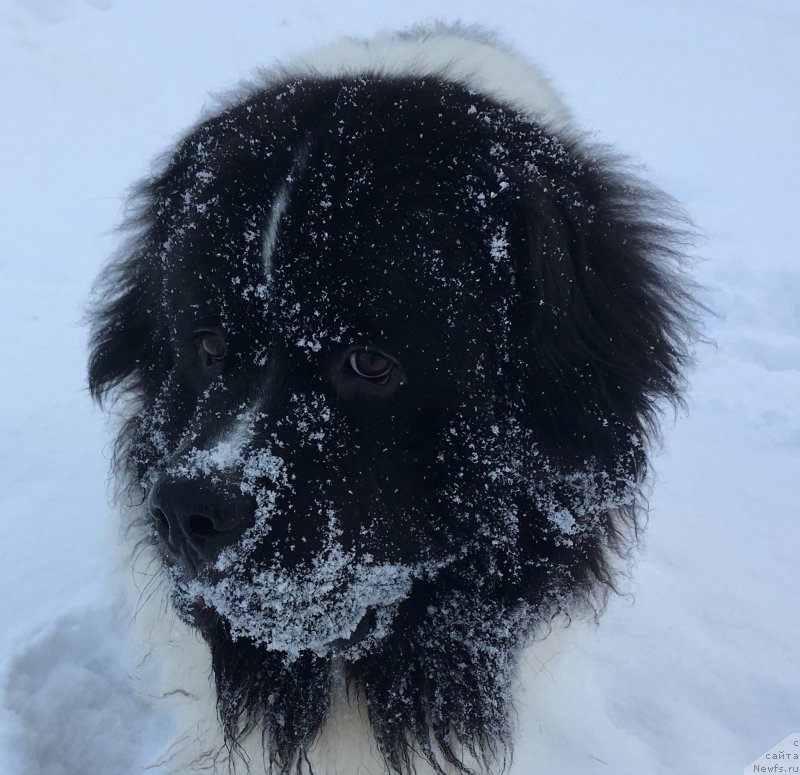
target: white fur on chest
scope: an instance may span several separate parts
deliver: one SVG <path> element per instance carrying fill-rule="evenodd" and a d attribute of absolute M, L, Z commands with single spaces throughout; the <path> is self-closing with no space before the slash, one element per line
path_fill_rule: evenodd
<path fill-rule="evenodd" d="M 152 699 L 159 711 L 165 711 L 174 721 L 174 732 L 171 742 L 151 764 L 148 770 L 159 773 L 211 773 L 221 775 L 247 770 L 242 766 L 236 767 L 237 761 L 248 761 L 251 775 L 263 775 L 267 770 L 260 729 L 255 730 L 243 740 L 241 749 L 230 762 L 217 716 L 209 648 L 193 629 L 176 618 L 162 592 L 158 591 L 139 604 L 133 628 L 133 645 L 138 663 L 144 667 L 139 690 Z M 364 699 L 346 691 L 341 671 L 334 665 L 331 680 L 331 704 L 327 719 L 310 751 L 308 764 L 315 775 L 387 775 L 387 771 L 370 729 Z M 419 756 L 415 762 L 416 775 L 433 775 L 434 770 Z M 465 761 L 480 772 L 478 765 L 466 756 Z M 310 772 L 305 764 L 301 772 Z M 444 765 L 445 774 L 452 770 Z"/>
<path fill-rule="evenodd" d="M 137 693 L 151 699 L 155 711 L 173 720 L 171 741 L 150 763 L 147 772 L 175 775 L 202 773 L 221 775 L 248 771 L 245 767 L 235 765 L 240 756 L 234 755 L 232 766 L 217 717 L 209 648 L 194 629 L 178 620 L 160 587 L 151 594 L 140 596 L 140 591 L 128 583 L 128 597 L 137 614 L 131 618 L 130 644 L 141 671 L 131 678 L 137 682 Z M 309 762 L 315 775 L 387 775 L 387 771 L 370 730 L 363 698 L 346 693 L 341 671 L 334 667 L 331 688 L 331 704 L 328 717 L 309 754 Z M 516 681 L 516 695 L 529 694 L 540 672 L 535 665 L 552 667 L 554 658 L 564 649 L 565 641 L 571 639 L 564 628 L 555 627 L 546 639 L 534 643 L 520 662 L 524 673 Z M 249 763 L 249 775 L 263 775 L 268 771 L 262 746 L 260 729 L 256 729 L 242 743 L 240 754 Z M 433 775 L 433 770 L 424 758 L 418 757 L 415 763 L 417 775 Z M 465 754 L 465 762 L 480 774 L 481 768 Z M 503 772 L 502 764 L 490 771 Z M 444 764 L 446 774 L 454 772 Z"/>

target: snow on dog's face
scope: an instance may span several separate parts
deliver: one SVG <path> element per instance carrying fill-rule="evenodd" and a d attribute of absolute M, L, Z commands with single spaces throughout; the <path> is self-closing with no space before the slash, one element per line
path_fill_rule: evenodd
<path fill-rule="evenodd" d="M 536 119 L 443 78 L 365 76 L 298 78 L 256 89 L 197 128 L 181 143 L 162 172 L 140 190 L 139 232 L 105 278 L 109 296 L 97 313 L 91 379 L 96 394 L 122 382 L 139 401 L 122 434 L 123 462 L 146 503 L 143 532 L 163 561 L 168 591 L 178 612 L 201 631 L 211 647 L 223 722 L 233 740 L 255 722 L 265 725 L 272 759 L 285 768 L 308 748 L 326 711 L 330 664 L 334 658 L 366 698 L 378 744 L 391 766 L 401 769 L 413 744 L 430 758 L 455 759 L 452 732 L 471 749 L 508 740 L 508 687 L 519 647 L 537 624 L 611 584 L 608 555 L 632 529 L 654 399 L 676 396 L 684 297 L 662 265 L 671 254 L 667 227 L 647 220 L 658 201 L 569 139 L 549 134 Z"/>

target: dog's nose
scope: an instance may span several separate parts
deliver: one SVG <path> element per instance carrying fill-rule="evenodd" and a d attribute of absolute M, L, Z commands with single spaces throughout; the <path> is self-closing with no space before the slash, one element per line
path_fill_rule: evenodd
<path fill-rule="evenodd" d="M 188 479 L 167 479 L 158 483 L 151 492 L 148 501 L 149 512 L 159 535 L 172 552 L 197 566 L 213 562 L 222 549 L 234 543 L 252 523 L 255 511 L 255 500 L 232 486 L 227 486 L 221 482 L 212 483 Z"/>

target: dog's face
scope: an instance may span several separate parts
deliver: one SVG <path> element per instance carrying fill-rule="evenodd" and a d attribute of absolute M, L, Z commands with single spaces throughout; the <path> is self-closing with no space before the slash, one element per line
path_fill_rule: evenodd
<path fill-rule="evenodd" d="M 512 110 L 454 84 L 422 79 L 306 79 L 258 92 L 203 124 L 183 141 L 162 173 L 141 190 L 140 230 L 107 279 L 111 296 L 97 314 L 91 384 L 98 393 L 122 381 L 140 402 L 123 432 L 123 462 L 144 495 L 143 533 L 162 559 L 171 599 L 182 616 L 198 627 L 211 646 L 226 729 L 235 738 L 243 715 L 262 720 L 283 763 L 306 746 L 325 713 L 328 668 L 334 658 L 365 691 L 379 745 L 396 767 L 413 738 L 430 752 L 430 733 L 447 756 L 450 730 L 471 741 L 504 736 L 512 657 L 536 624 L 609 584 L 608 556 L 635 522 L 635 498 L 644 468 L 644 441 L 655 397 L 677 395 L 681 294 L 656 261 L 669 233 L 643 218 L 647 206 L 605 167 Z"/>
<path fill-rule="evenodd" d="M 293 185 L 261 200 L 267 230 L 251 241 L 242 233 L 231 255 L 218 255 L 218 218 L 192 219 L 191 245 L 179 271 L 164 273 L 168 320 L 180 321 L 172 381 L 159 389 L 154 420 L 160 432 L 174 434 L 163 456 L 148 448 L 155 426 L 142 425 L 142 457 L 153 464 L 146 474 L 151 509 L 173 572 L 175 599 L 187 614 L 200 603 L 223 617 L 233 637 L 244 637 L 293 659 L 306 650 L 323 656 L 341 652 L 351 659 L 378 648 L 415 583 L 435 584 L 436 574 L 475 544 L 476 515 L 470 515 L 463 481 L 477 475 L 467 444 L 481 441 L 482 466 L 499 466 L 505 442 L 489 430 L 503 421 L 495 415 L 503 333 L 497 310 L 503 299 L 498 271 L 490 268 L 493 233 L 483 233 L 487 218 L 458 191 L 436 191 L 432 184 L 441 155 L 418 141 L 382 149 L 381 132 L 358 126 L 332 148 L 304 149 L 291 173 Z M 429 141 L 454 148 L 453 133 L 413 114 L 408 119 L 427 126 Z M 496 488 L 480 497 L 482 513 L 497 508 Z M 329 170 L 343 167 L 342 181 L 323 182 Z M 467 158 L 458 172 L 467 176 L 481 159 Z M 224 198 L 237 179 L 219 182 Z"/>

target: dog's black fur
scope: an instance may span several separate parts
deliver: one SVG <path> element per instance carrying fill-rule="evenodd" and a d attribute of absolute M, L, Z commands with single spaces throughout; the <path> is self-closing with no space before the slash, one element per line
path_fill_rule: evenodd
<path fill-rule="evenodd" d="M 252 91 L 191 131 L 157 173 L 136 191 L 128 245 L 102 277 L 94 324 L 89 384 L 97 399 L 119 390 L 135 401 L 119 438 L 119 461 L 143 507 L 142 536 L 164 562 L 176 607 L 203 634 L 212 652 L 221 718 L 229 742 L 261 724 L 272 767 L 284 772 L 300 765 L 328 710 L 330 671 L 335 662 L 366 699 L 370 723 L 388 766 L 402 772 L 418 751 L 437 769 L 444 760 L 461 768 L 463 749 L 486 761 L 509 743 L 509 687 L 519 649 L 544 621 L 602 601 L 614 584 L 613 555 L 628 550 L 639 529 L 641 485 L 660 400 L 679 401 L 692 304 L 678 270 L 681 239 L 669 201 L 621 171 L 616 161 L 578 137 L 554 133 L 491 97 L 436 78 L 369 76 L 306 77 Z M 217 584 L 227 572 L 215 559 L 259 521 L 267 525 L 233 577 L 237 586 L 263 568 L 290 575 L 326 552 L 332 535 L 354 564 L 419 566 L 408 591 L 384 611 L 373 601 L 329 644 L 299 642 L 295 651 L 275 647 L 280 620 L 265 628 L 227 616 L 191 584 Z M 367 348 L 386 355 L 389 378 L 359 378 L 349 356 Z M 351 581 L 341 568 L 320 601 L 346 599 Z M 231 459 L 214 462 L 221 443 L 240 433 Z M 248 598 L 252 617 L 273 615 Z M 263 452 L 280 470 L 261 465 Z M 376 615 L 384 628 L 373 637 Z"/>

